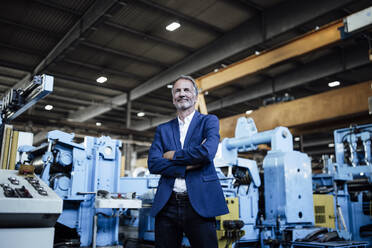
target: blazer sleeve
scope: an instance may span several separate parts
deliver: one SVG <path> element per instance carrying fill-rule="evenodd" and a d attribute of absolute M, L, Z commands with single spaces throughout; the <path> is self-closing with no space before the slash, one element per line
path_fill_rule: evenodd
<path fill-rule="evenodd" d="M 204 164 L 208 164 L 212 162 L 218 149 L 218 145 L 220 140 L 219 129 L 219 122 L 218 118 L 214 115 L 208 115 L 204 118 L 207 118 L 203 133 L 205 133 L 206 138 L 200 145 L 177 150 L 174 155 L 173 160 L 176 165 L 183 165 Z"/>
<path fill-rule="evenodd" d="M 156 130 L 154 140 L 150 148 L 148 158 L 148 166 L 150 173 L 154 174 L 158 174 L 170 177 L 185 177 L 186 167 L 187 166 L 175 166 L 175 165 L 173 160 L 169 160 L 162 157 L 164 152 L 164 150 L 162 144 L 161 133 L 160 135 L 161 130 L 160 125 Z"/>

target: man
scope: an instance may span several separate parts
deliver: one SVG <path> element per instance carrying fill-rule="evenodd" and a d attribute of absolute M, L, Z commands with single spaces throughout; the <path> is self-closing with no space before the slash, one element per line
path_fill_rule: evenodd
<path fill-rule="evenodd" d="M 213 115 L 203 115 L 194 110 L 198 92 L 194 79 L 188 76 L 180 76 L 174 83 L 172 90 L 173 103 L 177 110 L 178 117 L 166 123 L 159 125 L 156 131 L 153 143 L 149 151 L 148 166 L 151 173 L 161 175 L 157 191 L 151 211 L 151 215 L 155 217 L 155 242 L 157 248 L 175 248 L 180 247 L 184 232 L 193 248 L 218 248 L 217 244 L 215 216 L 226 214 L 228 211 L 223 194 L 214 166 L 213 161 L 219 142 L 219 122 L 217 117 Z"/>

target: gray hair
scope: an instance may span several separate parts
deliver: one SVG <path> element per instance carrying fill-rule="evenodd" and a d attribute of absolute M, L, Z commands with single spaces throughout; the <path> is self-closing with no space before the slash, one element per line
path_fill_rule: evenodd
<path fill-rule="evenodd" d="M 198 94 L 198 89 L 195 79 L 190 76 L 186 75 L 180 75 L 172 84 L 172 96 L 173 94 L 173 87 L 178 80 L 183 79 L 187 80 L 191 82 L 192 82 L 195 92 L 196 97 Z"/>

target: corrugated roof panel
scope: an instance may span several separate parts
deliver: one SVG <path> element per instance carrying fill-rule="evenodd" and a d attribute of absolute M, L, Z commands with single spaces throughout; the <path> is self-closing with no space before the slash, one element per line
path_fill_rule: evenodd
<path fill-rule="evenodd" d="M 219 36 L 211 32 L 206 32 L 205 29 L 200 29 L 186 22 L 180 21 L 181 27 L 176 30 L 171 32 L 166 30 L 166 26 L 172 23 L 175 20 L 172 18 L 165 18 L 164 18 L 156 24 L 152 25 L 150 34 L 160 37 L 164 38 L 164 39 L 173 41 L 180 44 L 197 49 L 202 47 L 214 40 Z"/>
<path fill-rule="evenodd" d="M 49 0 L 50 2 L 54 2 L 57 4 L 59 4 L 77 11 L 84 12 L 97 0 L 66 0 L 62 1 L 56 0 Z"/>
<path fill-rule="evenodd" d="M 119 94 L 124 91 L 127 91 L 132 88 L 138 85 L 138 80 L 129 78 L 120 77 L 114 74 L 108 73 L 103 70 L 101 71 L 95 70 L 84 66 L 80 66 L 65 62 L 60 62 L 56 67 L 55 65 L 51 71 L 60 74 L 65 74 L 72 75 L 76 76 L 76 80 L 77 86 L 83 88 L 89 86 L 91 81 L 92 89 L 94 91 L 99 91 L 103 87 L 107 86 L 109 88 L 118 89 L 114 91 L 108 88 L 107 91 L 115 95 Z M 105 84 L 100 84 L 96 82 L 97 77 L 101 76 L 102 75 L 107 76 L 108 80 Z M 79 78 L 83 79 L 84 83 L 79 83 Z"/>
<path fill-rule="evenodd" d="M 233 3 L 235 1 L 216 1 L 215 3 L 204 10 L 200 10 L 196 16 L 199 19 L 205 22 L 209 23 L 222 29 L 228 31 L 232 29 L 241 24 L 247 20 L 251 18 L 256 14 L 256 10 L 250 10 L 247 8 L 241 8 Z M 187 1 L 181 1 L 184 2 L 189 2 Z"/>
<path fill-rule="evenodd" d="M 145 33 L 148 29 L 148 26 L 153 24 L 157 22 L 157 19 L 162 17 L 161 13 L 157 11 L 152 11 L 139 5 L 134 2 L 130 2 L 125 6 L 112 18 L 111 17 L 111 21 L 128 26 L 140 31 L 145 31 Z"/>
<path fill-rule="evenodd" d="M 10 43 L 14 45 L 20 45 L 25 44 L 32 49 L 41 50 L 47 53 L 55 46 L 56 42 L 56 40 L 50 37 L 42 35 L 38 33 L 34 33 L 27 31 L 19 30 L 21 31 L 14 32 L 12 35 Z"/>
<path fill-rule="evenodd" d="M 154 76 L 158 73 L 162 71 L 162 70 L 153 66 L 138 63 L 134 62 L 125 68 L 126 71 L 130 71 L 132 73 L 143 76 L 143 77 L 148 78 Z M 120 66 L 120 63 L 117 64 Z"/>
<path fill-rule="evenodd" d="M 113 28 L 105 26 L 105 28 L 98 30 L 89 37 L 89 39 L 95 42 L 114 49 L 125 51 L 129 52 L 133 54 L 142 55 L 146 51 L 147 51 L 156 45 L 156 43 L 152 41 L 143 39 L 138 36 Z"/>
<path fill-rule="evenodd" d="M 19 52 L 10 50 L 11 49 L 5 49 L 0 47 L 0 60 L 4 61 L 21 65 L 25 67 L 29 67 L 32 68 L 37 64 L 40 59 L 37 58 L 37 57 Z"/>
<path fill-rule="evenodd" d="M 78 48 L 71 52 L 67 54 L 66 58 L 70 58 L 79 61 L 83 63 L 85 62 L 94 64 L 103 67 L 109 67 L 107 66 L 111 64 L 114 59 L 115 61 L 120 59 L 124 68 L 132 62 L 131 60 L 121 57 L 115 55 L 109 54 L 103 51 L 98 50 L 83 46 L 79 46 Z"/>
<path fill-rule="evenodd" d="M 51 7 L 39 4 L 37 2 L 33 2 L 29 1 L 26 7 L 14 1 L 7 3 L 5 10 L 3 9 L 0 13 L 3 18 L 32 28 L 39 29 L 47 34 L 47 32 L 53 33 L 55 35 L 63 35 L 75 22 L 76 18 L 67 13 L 60 10 L 51 8 Z"/>
<path fill-rule="evenodd" d="M 129 78 L 125 78 L 113 75 L 110 75 L 108 78 L 107 85 L 109 85 L 114 87 L 116 86 L 121 89 L 127 89 L 126 92 L 132 89 L 140 84 L 141 82 L 137 80 Z"/>
<path fill-rule="evenodd" d="M 22 22 L 28 25 L 35 27 L 39 27 L 52 33 L 56 36 L 60 36 L 62 38 L 64 34 L 68 32 L 76 22 L 78 19 L 70 14 L 54 9 L 48 7 L 40 6 L 35 6 L 35 9 L 31 12 L 27 13 L 22 20 Z"/>
<path fill-rule="evenodd" d="M 117 23 L 125 25 L 148 34 L 160 37 L 187 46 L 195 48 L 199 48 L 217 37 L 212 31 L 210 31 L 198 27 L 185 21 L 179 20 L 175 17 L 166 13 L 144 6 L 132 3 L 124 8 L 111 20 Z M 181 22 L 182 27 L 174 32 L 165 31 L 165 27 L 173 21 L 177 21 Z M 191 36 L 186 32 L 192 32 Z"/>
<path fill-rule="evenodd" d="M 255 11 L 254 9 L 250 10 L 248 6 L 244 8 L 240 8 L 245 4 L 239 4 L 239 1 L 228 1 L 206 0 L 202 1 L 198 0 L 178 1 L 161 0 L 157 0 L 156 3 L 167 7 L 173 9 L 186 15 L 209 24 L 217 27 L 226 31 L 230 30 L 243 22 L 248 19 L 251 18 Z"/>
<path fill-rule="evenodd" d="M 144 78 L 151 76 L 155 73 L 159 71 L 159 68 L 155 66 L 140 62 L 137 62 L 131 59 L 117 55 L 103 52 L 98 50 L 82 47 L 74 51 L 70 52 L 69 56 L 65 58 L 69 59 L 69 58 L 83 63 L 87 63 L 87 66 L 79 66 L 82 68 L 89 68 L 89 64 L 95 65 L 100 67 L 105 68 L 116 70 L 120 72 L 126 72 L 134 74 Z M 122 78 L 126 79 L 130 79 L 130 77 L 122 76 Z M 134 73 L 133 67 L 139 68 Z M 79 73 L 78 68 L 73 72 Z M 99 73 L 99 71 L 96 72 Z"/>
<path fill-rule="evenodd" d="M 272 7 L 273 6 L 281 2 L 284 2 L 288 0 L 250 0 L 250 1 L 258 6 L 260 6 L 264 8 Z"/>
<path fill-rule="evenodd" d="M 180 50 L 176 48 L 170 47 L 162 44 L 158 44 L 142 54 L 143 56 L 155 59 L 162 62 L 167 64 L 172 65 L 187 56 L 188 54 L 187 52 Z"/>

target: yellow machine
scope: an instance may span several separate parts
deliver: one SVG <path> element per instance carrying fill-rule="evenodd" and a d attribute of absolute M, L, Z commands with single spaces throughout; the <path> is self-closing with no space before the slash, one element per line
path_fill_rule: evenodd
<path fill-rule="evenodd" d="M 217 229 L 218 247 L 221 248 L 227 248 L 227 247 L 231 248 L 233 242 L 240 239 L 246 233 L 242 230 L 240 230 L 245 224 L 239 220 L 239 198 L 226 198 L 226 202 L 229 210 L 229 213 L 225 215 L 219 216 L 216 218 L 217 224 Z"/>
<path fill-rule="evenodd" d="M 319 194 L 314 194 L 313 196 L 314 206 L 315 226 L 330 228 L 335 228 L 335 220 L 334 199 L 333 195 Z"/>

